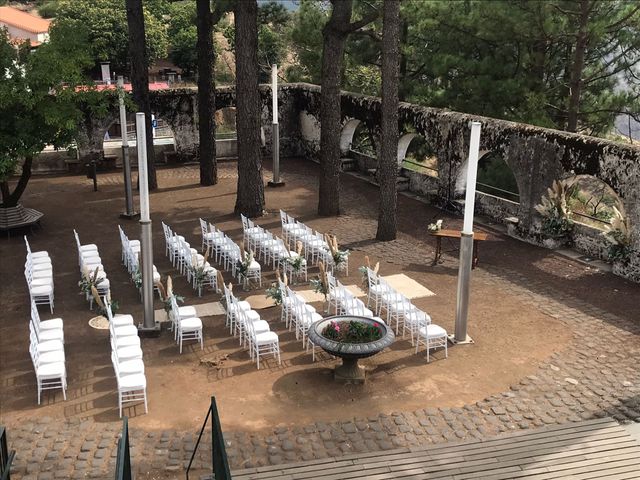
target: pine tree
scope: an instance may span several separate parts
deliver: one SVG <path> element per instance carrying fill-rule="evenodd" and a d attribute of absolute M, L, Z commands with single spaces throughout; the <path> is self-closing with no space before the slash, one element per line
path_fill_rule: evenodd
<path fill-rule="evenodd" d="M 262 216 L 264 208 L 264 190 L 260 144 L 260 98 L 258 88 L 258 57 L 257 2 L 253 0 L 242 0 L 235 3 L 236 84 L 237 115 L 238 172 L 237 193 L 235 212 L 251 217 Z"/>
<path fill-rule="evenodd" d="M 383 9 L 382 71 L 382 102 L 381 143 L 379 163 L 380 197 L 378 223 L 376 238 L 384 241 L 395 240 L 397 231 L 397 201 L 398 143 L 399 133 L 398 124 L 399 88 L 400 4 L 399 0 L 384 0 Z"/>
<path fill-rule="evenodd" d="M 133 98 L 139 110 L 145 113 L 145 122 L 147 153 L 147 165 L 149 190 L 157 189 L 157 182 L 155 162 L 155 152 L 152 132 L 151 111 L 149 97 L 149 77 L 148 72 L 149 64 L 146 49 L 144 15 L 143 11 L 142 0 L 126 0 L 127 21 L 128 25 L 129 52 L 131 69 L 131 78 Z"/>

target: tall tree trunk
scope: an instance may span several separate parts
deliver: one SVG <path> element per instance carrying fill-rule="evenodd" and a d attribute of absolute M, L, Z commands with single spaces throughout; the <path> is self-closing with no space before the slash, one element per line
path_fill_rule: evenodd
<path fill-rule="evenodd" d="M 572 132 L 576 132 L 577 128 L 582 82 L 582 76 L 584 68 L 585 54 L 588 43 L 588 28 L 589 16 L 591 9 L 590 0 L 580 0 L 580 9 L 578 30 L 571 68 L 570 89 L 570 93 L 567 118 L 567 131 Z"/>
<path fill-rule="evenodd" d="M 145 113 L 146 136 L 148 171 L 148 183 L 150 191 L 157 188 L 154 145 L 153 141 L 149 95 L 148 57 L 146 52 L 145 29 L 142 0 L 126 0 L 127 21 L 128 26 L 129 53 L 131 68 L 131 78 L 133 98 L 140 111 Z"/>
<path fill-rule="evenodd" d="M 321 131 L 320 140 L 320 155 L 321 173 L 319 181 L 319 192 L 318 215 L 333 216 L 340 214 L 340 147 L 341 105 L 340 88 L 342 81 L 342 75 L 345 45 L 352 12 L 352 0 L 332 0 L 332 11 L 330 19 L 323 29 L 323 43 L 320 116 Z"/>
<path fill-rule="evenodd" d="M 400 44 L 402 48 L 399 53 L 400 55 L 399 78 L 400 78 L 399 82 L 398 93 L 400 101 L 406 101 L 408 90 L 409 92 L 409 78 L 407 78 L 407 73 L 408 59 L 405 51 L 408 41 L 408 22 L 406 18 L 401 19 L 400 40 Z"/>
<path fill-rule="evenodd" d="M 32 167 L 33 157 L 29 156 L 25 158 L 20 177 L 16 186 L 11 194 L 7 180 L 0 185 L 0 190 L 2 193 L 2 208 L 15 207 L 19 201 L 26 188 L 32 172 Z"/>
<path fill-rule="evenodd" d="M 378 223 L 376 238 L 383 241 L 395 240 L 397 231 L 397 179 L 398 167 L 397 158 L 399 131 L 398 126 L 399 90 L 399 49 L 400 39 L 399 0 L 384 0 L 383 7 L 382 75 L 382 108 L 381 131 L 381 144 L 379 162 L 380 175 L 378 176 L 380 184 L 380 197 Z"/>
<path fill-rule="evenodd" d="M 198 105 L 200 184 L 205 186 L 217 184 L 217 171 L 215 133 L 215 122 L 214 118 L 215 110 L 214 64 L 215 60 L 212 31 L 212 15 L 210 7 L 210 0 L 197 0 L 197 49 L 198 71 Z"/>
<path fill-rule="evenodd" d="M 243 0 L 235 3 L 236 84 L 238 167 L 237 197 L 234 211 L 251 217 L 262 216 L 264 208 L 264 187 L 262 173 L 262 164 L 260 142 L 260 98 L 258 88 L 258 57 L 257 4 L 256 0 Z"/>

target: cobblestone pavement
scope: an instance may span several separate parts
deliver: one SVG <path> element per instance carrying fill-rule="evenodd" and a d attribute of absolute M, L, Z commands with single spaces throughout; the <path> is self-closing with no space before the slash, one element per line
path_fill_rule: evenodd
<path fill-rule="evenodd" d="M 482 264 L 474 273 L 474 282 L 487 283 L 561 321 L 575 332 L 571 344 L 539 365 L 535 374 L 522 379 L 506 391 L 458 408 L 434 408 L 369 415 L 327 423 L 322 422 L 288 428 L 276 428 L 266 433 L 224 432 L 231 468 L 243 468 L 348 454 L 487 437 L 505 432 L 598 417 L 609 416 L 621 422 L 640 421 L 640 370 L 636 367 L 640 354 L 640 324 L 602 310 L 581 299 L 564 294 L 515 270 Z M 114 469 L 119 423 L 35 418 L 29 422 L 12 426 L 9 433 L 12 447 L 20 452 L 14 466 L 17 478 L 32 479 L 69 478 L 106 478 Z M 149 432 L 133 429 L 131 433 L 132 458 L 139 475 L 146 478 L 171 478 L 180 476 L 193 451 L 198 432 L 167 431 Z M 424 263 L 423 244 L 401 236 L 397 241 L 383 243 L 365 242 L 374 235 L 376 221 L 362 214 L 369 207 L 360 199 L 357 192 L 350 191 L 345 196 L 347 214 L 339 218 L 334 231 L 344 244 L 380 258 L 393 258 L 396 264 Z M 203 472 L 210 466 L 210 437 L 206 433 L 193 466 Z M 289 174 L 287 181 L 305 183 L 309 179 Z"/>

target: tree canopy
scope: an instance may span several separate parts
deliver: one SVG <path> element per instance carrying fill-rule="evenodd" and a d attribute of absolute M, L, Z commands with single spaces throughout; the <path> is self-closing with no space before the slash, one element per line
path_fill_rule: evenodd
<path fill-rule="evenodd" d="M 103 61 L 111 61 L 111 70 L 117 72 L 124 72 L 129 70 L 128 51 L 128 30 L 124 0 L 62 0 L 58 6 L 57 12 L 56 23 L 80 30 L 85 30 L 89 41 L 87 46 L 89 54 L 95 66 Z M 146 1 L 144 9 L 147 53 L 150 63 L 160 58 L 166 58 L 168 50 L 168 41 L 167 30 L 163 17 L 168 7 L 165 0 L 157 0 L 152 2 Z"/>
<path fill-rule="evenodd" d="M 574 130 L 593 135 L 607 135 L 617 115 L 624 112 L 640 117 L 640 3 L 626 0 L 520 0 L 507 2 L 500 0 L 474 0 L 447 2 L 431 0 L 405 0 L 400 4 L 403 27 L 401 31 L 400 87 L 402 99 L 421 104 L 523 122 L 553 128 Z M 288 70 L 290 80 L 320 83 L 322 31 L 330 12 L 327 1 L 303 0 L 293 18 L 290 34 L 296 61 Z M 379 95 L 382 23 L 379 19 L 347 40 L 343 88 L 363 93 Z M 577 124 L 574 129 L 569 120 L 571 109 L 571 91 L 580 93 L 577 100 Z M 354 16 L 375 1 L 354 1 Z M 582 67 L 576 63 L 576 53 L 583 49 L 584 61 Z M 579 80 L 579 90 L 571 85 L 572 75 Z M 583 44 L 577 40 L 582 33 Z M 582 7 L 587 15 L 580 16 Z"/>
<path fill-rule="evenodd" d="M 50 33 L 52 41 L 43 45 L 33 52 L 29 52 L 28 43 L 15 47 L 11 42 L 5 29 L 0 29 L 0 70 L 3 76 L 0 86 L 0 181 L 4 206 L 11 206 L 16 203 L 30 176 L 30 160 L 48 145 L 65 149 L 73 141 L 80 113 L 77 107 L 78 96 L 72 87 L 83 81 L 82 69 L 91 64 L 85 48 L 87 40 L 82 31 L 70 28 L 64 24 L 54 26 Z M 17 188 L 12 194 L 9 190 L 8 180 L 22 159 L 26 159 L 27 164 Z"/>

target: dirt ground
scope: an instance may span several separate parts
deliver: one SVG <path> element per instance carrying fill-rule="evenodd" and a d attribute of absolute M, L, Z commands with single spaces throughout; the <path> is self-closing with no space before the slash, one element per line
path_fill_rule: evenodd
<path fill-rule="evenodd" d="M 435 406 L 460 406 L 503 391 L 535 370 L 538 364 L 571 342 L 574 334 L 554 318 L 509 295 L 502 285 L 494 285 L 484 271 L 506 276 L 508 283 L 552 286 L 560 297 L 576 296 L 608 312 L 625 317 L 637 314 L 638 286 L 541 249 L 493 233 L 480 249 L 480 266 L 473 278 L 469 332 L 476 342 L 472 345 L 450 347 L 448 360 L 440 350 L 427 365 L 424 353 L 415 355 L 408 339 L 400 339 L 388 350 L 366 361 L 368 380 L 365 386 L 344 386 L 334 383 L 331 374 L 335 361 L 320 353 L 315 364 L 292 333 L 284 330 L 278 307 L 259 311 L 281 337 L 282 365 L 270 359 L 260 371 L 224 327 L 224 316 L 204 317 L 205 350 L 189 346 L 181 356 L 170 332 L 142 341 L 148 384 L 149 414 L 139 407 L 125 409 L 133 428 L 197 430 L 206 412 L 211 394 L 216 396 L 224 429 L 256 431 L 279 425 L 301 425 L 310 422 Z M 32 179 L 22 203 L 45 212 L 43 228 L 29 238 L 33 250 L 48 250 L 53 262 L 56 294 L 55 316 L 64 318 L 69 391 L 65 402 L 60 394 L 45 394 L 42 407 L 36 404 L 35 380 L 28 352 L 28 294 L 22 272 L 25 252 L 21 236 L 0 240 L 0 415 L 2 422 L 12 423 L 33 416 L 90 418 L 97 422 L 118 422 L 116 387 L 109 355 L 108 332 L 92 329 L 87 322 L 93 315 L 78 291 L 78 265 L 72 230 L 77 229 L 82 242 L 97 244 L 112 286 L 112 297 L 120 301 L 121 311 L 141 320 L 142 308 L 135 289 L 120 261 L 120 245 L 116 226 L 120 223 L 131 238 L 139 238 L 138 223 L 117 218 L 124 206 L 120 174 L 102 175 L 98 192 L 93 192 L 87 179 L 78 175 Z M 199 299 L 183 277 L 179 277 L 163 253 L 164 243 L 160 221 L 165 221 L 197 247 L 200 243 L 198 217 L 207 218 L 239 242 L 242 234 L 240 218 L 233 214 L 236 180 L 233 164 L 221 164 L 219 185 L 200 188 L 194 166 L 159 171 L 159 190 L 151 194 L 155 263 L 161 273 L 173 275 L 175 290 L 187 297 L 186 305 L 218 301 L 220 296 L 209 291 Z M 279 207 L 322 232 L 332 231 L 352 251 L 349 276 L 340 279 L 345 284 L 361 284 L 357 267 L 364 263 L 362 246 L 374 243 L 377 189 L 351 177 L 343 177 L 343 217 L 317 218 L 316 166 L 299 160 L 284 161 L 286 188 L 266 189 L 267 215 L 256 222 L 279 235 Z M 429 312 L 434 322 L 453 332 L 456 299 L 457 259 L 447 255 L 442 265 L 431 266 L 434 249 L 425 227 L 435 218 L 445 218 L 447 229 L 461 226 L 461 219 L 453 219 L 411 198 L 399 197 L 400 243 L 390 244 L 380 250 L 381 275 L 404 273 L 434 292 L 435 296 L 417 299 L 413 303 Z M 263 284 L 266 288 L 275 275 L 263 265 Z M 44 320 L 52 317 L 45 308 L 39 309 Z"/>

